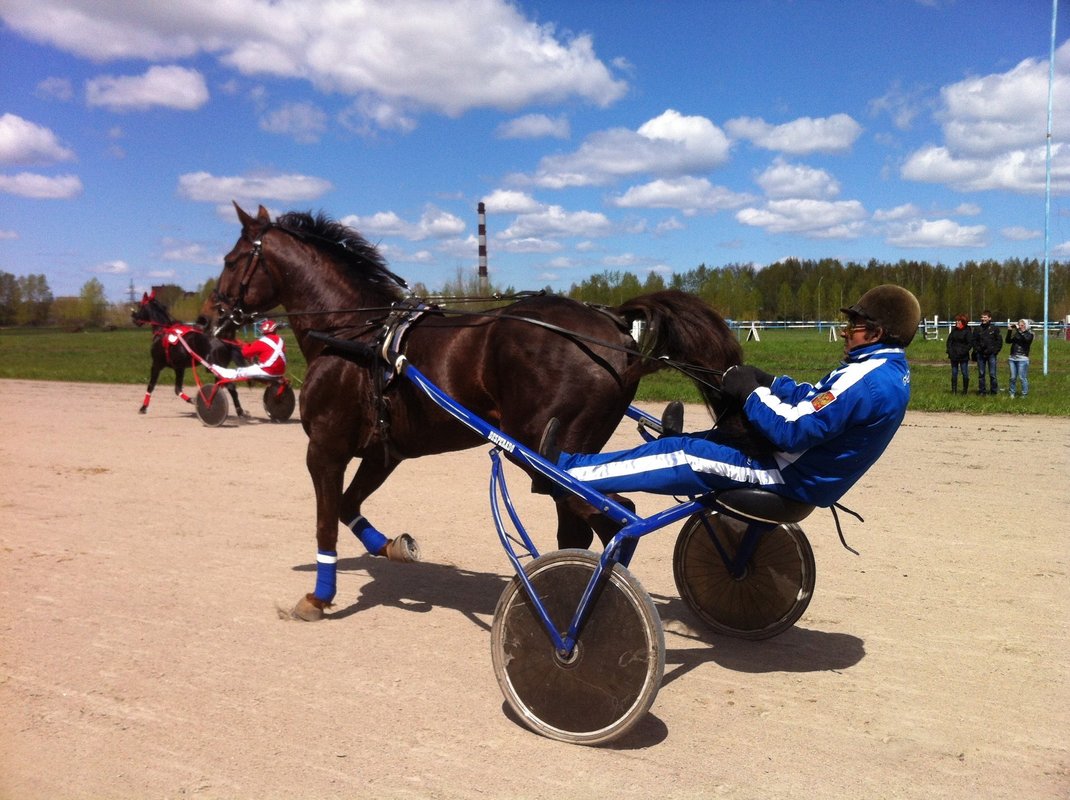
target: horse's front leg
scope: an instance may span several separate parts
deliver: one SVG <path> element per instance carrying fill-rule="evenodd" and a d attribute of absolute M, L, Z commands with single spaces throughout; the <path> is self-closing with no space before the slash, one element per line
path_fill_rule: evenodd
<path fill-rule="evenodd" d="M 150 378 L 146 388 L 146 393 L 138 413 L 146 414 L 151 400 L 151 395 L 154 390 L 163 367 L 162 364 L 153 363 L 150 373 Z"/>
<path fill-rule="evenodd" d="M 293 616 L 310 622 L 322 619 L 324 609 L 331 605 L 337 590 L 336 576 L 338 517 L 345 468 L 349 459 L 329 450 L 310 439 L 306 457 L 306 464 L 313 482 L 316 499 L 317 527 L 317 577 L 314 591 L 301 598 L 293 610 Z"/>

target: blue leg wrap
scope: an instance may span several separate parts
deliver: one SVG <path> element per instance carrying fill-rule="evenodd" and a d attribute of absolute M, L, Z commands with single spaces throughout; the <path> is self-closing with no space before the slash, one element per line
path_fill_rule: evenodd
<path fill-rule="evenodd" d="M 382 549 L 389 541 L 387 537 L 377 530 L 362 516 L 359 516 L 349 524 L 350 528 L 365 547 L 368 552 L 374 555 L 379 553 Z"/>
<path fill-rule="evenodd" d="M 328 603 L 332 601 L 336 593 L 336 572 L 337 552 L 319 550 L 317 554 L 317 578 L 314 595 L 318 599 Z"/>

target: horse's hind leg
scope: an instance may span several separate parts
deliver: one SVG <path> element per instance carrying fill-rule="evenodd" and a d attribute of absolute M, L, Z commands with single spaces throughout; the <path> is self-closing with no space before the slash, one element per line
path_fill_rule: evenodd
<path fill-rule="evenodd" d="M 604 547 L 620 529 L 621 525 L 600 512 L 585 501 L 571 495 L 557 503 L 558 526 L 557 530 L 558 540 L 558 547 L 562 549 L 571 548 L 590 549 L 595 533 Z M 629 499 L 618 495 L 607 495 L 629 510 L 635 511 L 634 503 Z"/>
<path fill-rule="evenodd" d="M 173 367 L 176 376 L 174 390 L 176 395 L 189 404 L 194 402 L 189 396 L 184 393 L 183 388 L 184 375 L 185 367 Z"/>
<path fill-rule="evenodd" d="M 225 385 L 229 393 L 235 408 L 236 414 L 240 419 L 246 415 L 240 403 L 239 394 L 234 383 L 232 382 Z"/>
<path fill-rule="evenodd" d="M 370 554 L 383 556 L 396 561 L 409 562 L 419 560 L 419 549 L 414 539 L 406 533 L 391 540 L 375 528 L 360 512 L 363 501 L 381 486 L 400 462 L 390 458 L 377 448 L 375 453 L 364 457 L 342 499 L 340 506 L 339 520 L 351 530 Z"/>

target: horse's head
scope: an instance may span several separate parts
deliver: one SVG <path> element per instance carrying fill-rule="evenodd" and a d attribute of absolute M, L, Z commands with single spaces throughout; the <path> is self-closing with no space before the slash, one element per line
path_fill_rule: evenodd
<path fill-rule="evenodd" d="M 131 320 L 140 327 L 148 324 L 155 327 L 171 325 L 174 321 L 164 306 L 156 299 L 155 292 L 150 293 L 144 293 L 140 303 L 131 309 Z"/>
<path fill-rule="evenodd" d="M 250 315 L 293 302 L 305 313 L 318 313 L 350 308 L 339 313 L 351 315 L 354 306 L 373 308 L 389 306 L 408 294 L 408 287 L 404 280 L 389 270 L 380 252 L 357 231 L 322 214 L 289 212 L 272 221 L 266 209 L 261 205 L 255 218 L 234 204 L 242 227 L 241 235 L 226 258 L 213 300 L 212 321 L 216 332 L 227 322 L 241 325 L 249 320 Z"/>
<path fill-rule="evenodd" d="M 273 224 L 266 209 L 261 204 L 256 217 L 251 216 L 235 203 L 235 208 L 242 227 L 241 235 L 224 259 L 224 267 L 210 302 L 209 316 L 213 325 L 213 336 L 229 325 L 237 326 L 245 323 L 250 314 L 277 306 L 280 301 L 279 292 L 281 287 L 264 251 L 263 237 L 272 229 Z"/>

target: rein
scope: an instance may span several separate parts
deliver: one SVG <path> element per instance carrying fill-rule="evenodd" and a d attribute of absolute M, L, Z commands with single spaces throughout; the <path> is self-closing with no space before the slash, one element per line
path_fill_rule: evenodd
<path fill-rule="evenodd" d="M 718 393 L 722 392 L 720 386 L 705 379 L 702 375 L 721 377 L 724 371 L 676 361 L 664 356 L 652 356 L 637 349 L 588 336 L 551 323 L 525 317 L 496 314 L 491 312 L 468 311 L 433 307 L 425 309 L 424 313 L 463 317 L 513 320 L 554 332 L 571 339 L 617 351 L 648 361 L 657 361 Z M 395 307 L 365 307 L 363 308 L 308 312 L 301 311 L 272 315 L 282 317 L 345 313 L 392 312 Z M 363 326 L 369 328 L 379 324 L 380 320 L 371 320 Z M 472 303 L 480 298 L 471 298 Z"/>
<path fill-rule="evenodd" d="M 724 371 L 674 361 L 664 356 L 656 357 L 625 346 L 587 336 L 544 321 L 487 312 L 458 310 L 430 306 L 425 313 L 450 314 L 461 317 L 513 319 L 563 335 L 571 339 L 617 351 L 648 361 L 657 361 L 720 394 L 722 388 L 701 376 L 722 377 Z M 257 267 L 263 262 L 277 296 L 279 283 L 263 256 L 263 234 L 252 242 L 253 248 L 242 271 L 236 300 L 219 293 L 218 298 L 231 306 L 229 317 L 236 324 L 257 319 L 257 314 L 247 314 L 242 308 L 246 291 Z M 272 315 L 279 317 L 291 317 L 382 312 L 387 314 L 397 309 L 392 306 L 289 312 Z M 336 247 L 345 247 L 338 243 L 298 230 L 271 221 L 263 232 L 277 229 L 304 241 L 314 239 Z M 531 291 L 505 296 L 497 294 L 489 298 L 449 297 L 434 298 L 458 302 L 472 302 L 519 299 L 526 297 L 544 295 L 542 291 Z M 398 287 L 408 291 L 409 287 L 403 279 L 388 270 L 383 271 Z M 372 319 L 362 325 L 366 329 L 382 324 L 380 319 Z"/>

